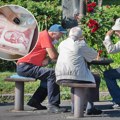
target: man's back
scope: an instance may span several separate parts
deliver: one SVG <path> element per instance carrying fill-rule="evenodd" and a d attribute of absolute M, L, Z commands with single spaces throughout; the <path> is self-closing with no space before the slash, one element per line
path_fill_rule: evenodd
<path fill-rule="evenodd" d="M 50 37 L 48 34 L 49 33 L 45 30 L 39 33 L 39 37 L 35 46 L 31 52 L 24 57 L 20 59 L 19 59 L 17 63 L 24 62 L 33 64 L 38 66 L 42 66 L 42 63 L 45 58 L 47 54 L 46 49 L 47 48 L 53 47 L 51 38 Z"/>

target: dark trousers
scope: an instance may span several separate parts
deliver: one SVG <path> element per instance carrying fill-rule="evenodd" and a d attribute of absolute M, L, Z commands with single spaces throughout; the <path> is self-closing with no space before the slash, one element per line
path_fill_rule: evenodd
<path fill-rule="evenodd" d="M 104 76 L 106 83 L 107 86 L 111 96 L 113 100 L 113 102 L 118 103 L 116 104 L 120 104 L 120 87 L 117 81 L 120 80 L 120 73 L 116 70 L 118 69 L 112 69 L 108 70 L 104 72 Z"/>
<path fill-rule="evenodd" d="M 88 94 L 89 94 L 88 98 L 89 102 L 94 102 L 99 101 L 99 93 L 100 81 L 101 81 L 100 78 L 99 74 L 97 74 L 93 73 L 93 75 L 95 79 L 96 84 L 96 88 L 90 88 Z"/>
<path fill-rule="evenodd" d="M 17 73 L 22 76 L 27 77 L 31 77 L 41 80 L 41 83 L 37 90 L 35 92 L 33 96 L 32 95 L 32 99 L 34 99 L 39 103 L 43 102 L 44 98 L 45 99 L 48 93 L 48 99 L 49 105 L 59 105 L 60 103 L 60 91 L 59 87 L 56 83 L 56 80 L 55 73 L 54 69 L 50 68 L 46 68 L 34 65 L 33 64 L 23 63 L 24 64 L 17 65 Z"/>

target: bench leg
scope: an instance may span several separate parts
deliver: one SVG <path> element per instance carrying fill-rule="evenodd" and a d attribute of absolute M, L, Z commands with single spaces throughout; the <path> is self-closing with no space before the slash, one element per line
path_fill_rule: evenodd
<path fill-rule="evenodd" d="M 84 107 L 86 96 L 86 88 L 74 88 L 74 117 L 77 118 L 85 116 L 84 115 Z"/>
<path fill-rule="evenodd" d="M 24 82 L 15 82 L 15 109 L 16 111 L 23 110 L 24 110 Z"/>

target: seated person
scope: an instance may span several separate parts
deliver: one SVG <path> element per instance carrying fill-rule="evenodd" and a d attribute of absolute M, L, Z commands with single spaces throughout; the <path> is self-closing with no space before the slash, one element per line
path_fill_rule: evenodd
<path fill-rule="evenodd" d="M 113 104 L 113 106 L 112 107 L 116 109 L 118 109 L 119 108 L 120 110 L 120 87 L 117 81 L 120 80 L 120 69 L 119 65 L 118 68 L 116 65 L 117 68 L 107 70 L 104 72 L 104 76 L 108 90 L 112 98 Z M 115 54 L 120 53 L 120 40 L 119 42 L 120 38 L 120 18 L 118 18 L 118 20 L 117 18 L 113 27 L 112 25 L 112 30 L 110 30 L 106 33 L 105 40 L 103 42 L 104 46 L 105 46 L 108 53 L 111 54 Z M 118 36 L 119 41 L 118 39 L 118 41 L 114 43 L 112 40 L 112 35 L 114 35 Z"/>
<path fill-rule="evenodd" d="M 66 110 L 66 108 L 61 108 L 60 105 L 60 91 L 59 87 L 56 83 L 56 80 L 55 71 L 53 68 L 49 68 L 45 67 L 49 62 L 49 60 L 56 60 L 58 56 L 58 54 L 53 44 L 55 42 L 53 41 L 59 40 L 62 35 L 67 32 L 62 26 L 58 24 L 54 24 L 48 29 L 50 30 L 44 30 L 39 33 L 39 38 L 35 46 L 31 52 L 25 56 L 19 59 L 17 63 L 17 71 L 18 75 L 26 77 L 32 77 L 40 80 L 41 81 L 40 84 L 35 92 L 27 104 L 28 105 L 37 109 L 40 110 L 48 109 L 48 112 L 56 113 L 65 112 Z M 45 107 L 47 106 L 43 106 L 42 103 L 45 99 L 48 95 L 48 108 Z M 46 58 L 48 57 L 49 59 Z"/>
<path fill-rule="evenodd" d="M 55 69 L 56 77 L 57 82 L 59 83 L 61 81 L 70 81 L 86 83 L 95 83 L 95 79 L 93 75 L 88 68 L 87 62 L 90 62 L 97 57 L 97 52 L 93 49 L 89 47 L 88 46 L 85 41 L 82 35 L 82 31 L 80 27 L 74 27 L 70 29 L 69 36 L 66 40 L 62 41 L 58 47 L 59 56 L 58 57 Z M 94 107 L 92 99 L 90 99 L 94 96 L 91 96 L 87 105 L 86 112 L 87 115 L 96 114 L 100 114 L 103 112 L 100 110 L 98 110 Z M 97 76 L 96 78 L 98 78 Z M 99 78 L 98 80 L 100 80 Z M 92 93 L 91 95 L 93 95 Z"/>

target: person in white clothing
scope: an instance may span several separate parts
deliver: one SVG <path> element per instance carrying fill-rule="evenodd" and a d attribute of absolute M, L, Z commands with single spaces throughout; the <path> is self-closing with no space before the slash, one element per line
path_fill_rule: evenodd
<path fill-rule="evenodd" d="M 120 88 L 118 84 L 117 85 L 117 80 L 120 79 L 120 67 L 119 67 L 115 69 L 111 69 L 104 72 L 104 76 L 109 92 L 112 97 L 113 101 L 113 108 L 120 108 Z M 105 40 L 104 39 L 103 43 L 105 46 L 108 53 L 111 54 L 119 53 L 120 51 L 120 41 L 119 41 L 114 44 L 111 40 L 111 36 L 114 34 L 118 36 L 120 39 L 120 18 L 116 19 L 115 25 L 112 28 L 112 30 L 110 30 L 106 33 Z"/>
<path fill-rule="evenodd" d="M 59 56 L 58 57 L 55 69 L 56 77 L 56 79 L 58 83 L 62 81 L 77 82 L 95 83 L 95 80 L 93 75 L 90 71 L 88 67 L 87 62 L 90 62 L 97 57 L 97 53 L 94 49 L 89 47 L 86 43 L 83 36 L 82 37 L 82 32 L 81 28 L 77 26 L 70 29 L 69 36 L 66 40 L 62 41 L 58 47 Z M 87 106 L 86 113 L 87 114 L 89 115 L 94 114 L 101 114 L 102 112 L 101 110 L 97 110 L 94 106 L 92 102 L 93 101 L 89 101 Z"/>

